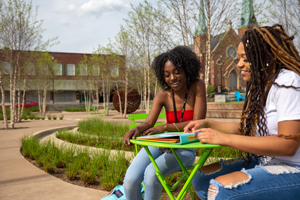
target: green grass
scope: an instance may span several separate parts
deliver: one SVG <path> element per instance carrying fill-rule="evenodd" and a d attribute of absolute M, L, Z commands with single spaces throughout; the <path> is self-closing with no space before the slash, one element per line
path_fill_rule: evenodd
<path fill-rule="evenodd" d="M 78 127 L 79 132 L 81 132 L 85 134 L 88 134 L 102 136 L 114 136 L 123 137 L 126 132 L 129 131 L 129 125 L 127 124 L 123 124 L 114 122 L 110 122 L 104 121 L 98 118 L 94 118 L 92 119 L 88 119 L 80 121 L 79 120 Z"/>
<path fill-rule="evenodd" d="M 108 149 L 115 150 L 134 151 L 134 147 L 128 147 L 124 145 L 123 141 L 123 137 L 113 136 L 110 137 L 104 136 L 88 135 L 80 133 L 73 133 L 72 131 L 64 130 L 60 130 L 56 133 L 56 137 L 60 139 L 71 143 L 76 144 L 94 147 Z"/>

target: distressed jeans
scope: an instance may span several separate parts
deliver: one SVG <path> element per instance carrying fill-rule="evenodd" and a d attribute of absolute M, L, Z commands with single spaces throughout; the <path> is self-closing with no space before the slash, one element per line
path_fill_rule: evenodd
<path fill-rule="evenodd" d="M 195 191 L 201 200 L 241 200 L 245 199 L 250 200 L 300 200 L 300 167 L 283 164 L 269 165 L 264 165 L 257 162 L 250 162 L 249 164 L 243 160 L 239 159 L 233 159 L 235 160 L 220 161 L 221 168 L 214 172 L 207 174 L 198 170 L 192 181 Z M 234 185 L 233 184 L 227 185 L 223 185 L 214 179 L 219 176 L 237 171 L 243 171 L 248 177 L 247 181 L 240 182 Z M 214 187 L 214 191 L 207 191 L 211 183 Z"/>
<path fill-rule="evenodd" d="M 136 155 L 136 156 L 130 165 L 126 173 L 124 180 L 124 185 L 125 195 L 126 199 L 131 200 L 142 200 L 141 191 L 141 184 L 144 180 L 145 187 L 144 200 L 159 200 L 161 195 L 162 189 L 162 185 L 156 175 L 156 171 L 147 153 L 144 148 Z M 181 170 L 181 168 L 172 152 L 168 153 L 161 153 L 157 147 L 148 147 L 162 174 L 165 177 Z M 195 159 L 195 149 L 176 149 L 175 151 L 185 165 L 187 167 L 191 166 Z"/>

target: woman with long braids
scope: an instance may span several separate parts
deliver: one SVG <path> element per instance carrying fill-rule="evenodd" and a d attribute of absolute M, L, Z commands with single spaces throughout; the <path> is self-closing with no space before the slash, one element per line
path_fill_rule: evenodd
<path fill-rule="evenodd" d="M 300 199 L 300 114 L 300 57 L 292 42 L 293 38 L 288 36 L 280 24 L 247 30 L 238 47 L 238 66 L 244 79 L 247 83 L 246 96 L 240 123 L 222 123 L 206 119 L 191 122 L 184 128 L 185 132 L 202 132 L 197 136 L 201 143 L 217 144 L 232 147 L 243 152 L 244 157 L 211 164 L 200 168 L 193 179 L 194 189 L 201 200 L 210 199 L 224 200 L 229 199 L 239 200 L 246 199 L 260 200 L 264 199 L 281 200 L 285 199 L 292 200 Z"/>
<path fill-rule="evenodd" d="M 206 113 L 206 98 L 205 85 L 203 81 L 199 79 L 200 65 L 200 61 L 194 52 L 187 47 L 183 46 L 178 46 L 171 50 L 161 54 L 154 59 L 152 65 L 159 83 L 163 89 L 157 93 L 153 101 L 151 110 L 146 120 L 138 126 L 133 128 L 126 133 L 124 137 L 124 145 L 131 145 L 130 139 L 135 138 L 139 135 L 147 135 L 165 132 L 166 131 L 183 131 L 183 128 L 187 125 L 190 120 L 205 119 Z M 125 176 L 124 183 L 125 197 L 129 200 L 142 200 L 141 189 L 141 185 L 144 180 L 145 187 L 144 200 L 159 200 L 162 192 L 162 186 L 156 175 L 156 171 L 145 150 L 143 148 L 136 156 L 130 165 Z M 148 147 L 162 173 L 165 177 L 171 174 L 181 170 L 181 169 L 173 153 L 166 151 L 168 149 L 161 149 L 154 147 Z M 177 149 L 176 152 L 187 168 L 191 166 L 195 159 L 195 149 Z M 153 127 L 156 122 L 163 106 L 166 111 L 167 124 Z"/>

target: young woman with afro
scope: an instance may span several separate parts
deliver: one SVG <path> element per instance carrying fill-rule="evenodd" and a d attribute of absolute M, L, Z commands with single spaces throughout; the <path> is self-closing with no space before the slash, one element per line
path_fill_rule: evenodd
<path fill-rule="evenodd" d="M 183 46 L 178 46 L 173 49 L 161 54 L 153 60 L 152 67 L 162 88 L 154 97 L 151 110 L 146 120 L 138 126 L 128 131 L 124 137 L 124 145 L 131 145 L 130 139 L 135 138 L 140 135 L 147 135 L 166 132 L 167 131 L 183 131 L 183 128 L 192 120 L 205 119 L 207 106 L 206 105 L 206 98 L 205 85 L 203 81 L 199 79 L 200 67 L 200 61 L 194 52 L 187 47 Z M 141 189 L 142 180 L 144 181 L 145 187 L 144 200 L 159 200 L 162 192 L 162 186 L 156 175 L 156 171 L 145 150 L 142 149 L 133 160 L 126 173 L 124 181 L 124 186 L 126 199 L 135 200 L 142 200 Z M 162 149 L 154 147 L 148 147 L 162 173 L 165 177 L 171 174 L 181 170 L 180 166 L 172 152 L 166 152 Z M 195 149 L 177 149 L 176 152 L 187 168 L 191 166 L 195 159 Z M 167 124 L 153 127 L 156 122 L 163 106 L 166 111 Z"/>
<path fill-rule="evenodd" d="M 247 83 L 246 96 L 240 123 L 223 123 L 205 119 L 191 122 L 184 128 L 185 132 L 202 132 L 197 136 L 201 143 L 217 144 L 232 147 L 241 151 L 241 158 L 224 161 L 205 166 L 199 169 L 193 179 L 193 185 L 197 194 L 202 200 L 209 199 L 223 200 L 232 199 L 237 200 L 248 199 L 272 200 L 281 199 L 295 200 L 300 198 L 300 82 L 300 57 L 292 41 L 293 37 L 288 36 L 281 25 L 257 27 L 246 31 L 238 48 L 238 61 L 237 65 L 241 71 L 241 75 Z"/>

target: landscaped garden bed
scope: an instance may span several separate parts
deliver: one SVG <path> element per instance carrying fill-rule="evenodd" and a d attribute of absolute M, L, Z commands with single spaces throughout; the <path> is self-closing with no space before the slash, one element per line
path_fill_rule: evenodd
<path fill-rule="evenodd" d="M 36 138 L 32 136 L 27 136 L 22 138 L 22 153 L 27 160 L 39 168 L 64 181 L 81 186 L 102 190 L 109 191 L 117 185 L 123 183 L 124 176 L 129 165 L 129 160 L 125 158 L 125 151 L 135 152 L 134 147 L 127 147 L 123 145 L 123 134 L 129 130 L 129 126 L 125 124 L 120 124 L 113 122 L 107 122 L 100 119 L 89 119 L 78 122 L 78 131 L 60 130 L 56 133 L 57 137 L 69 143 L 77 144 L 105 149 L 118 150 L 123 150 L 114 155 L 113 159 L 108 151 L 100 151 L 96 153 L 91 153 L 86 150 L 74 148 L 70 148 L 58 149 L 54 143 L 50 140 L 41 142 Z M 222 148 L 213 150 L 211 157 L 210 162 L 218 160 L 221 155 L 223 158 L 232 157 L 237 157 L 237 151 L 230 148 Z M 181 171 L 166 178 L 169 185 L 176 182 L 181 175 Z M 169 199 L 168 194 L 163 194 L 161 198 L 163 200 Z M 178 194 L 182 186 L 178 186 L 174 192 Z M 188 193 L 184 199 L 192 199 Z M 197 155 L 201 155 L 202 150 L 197 150 Z"/>

